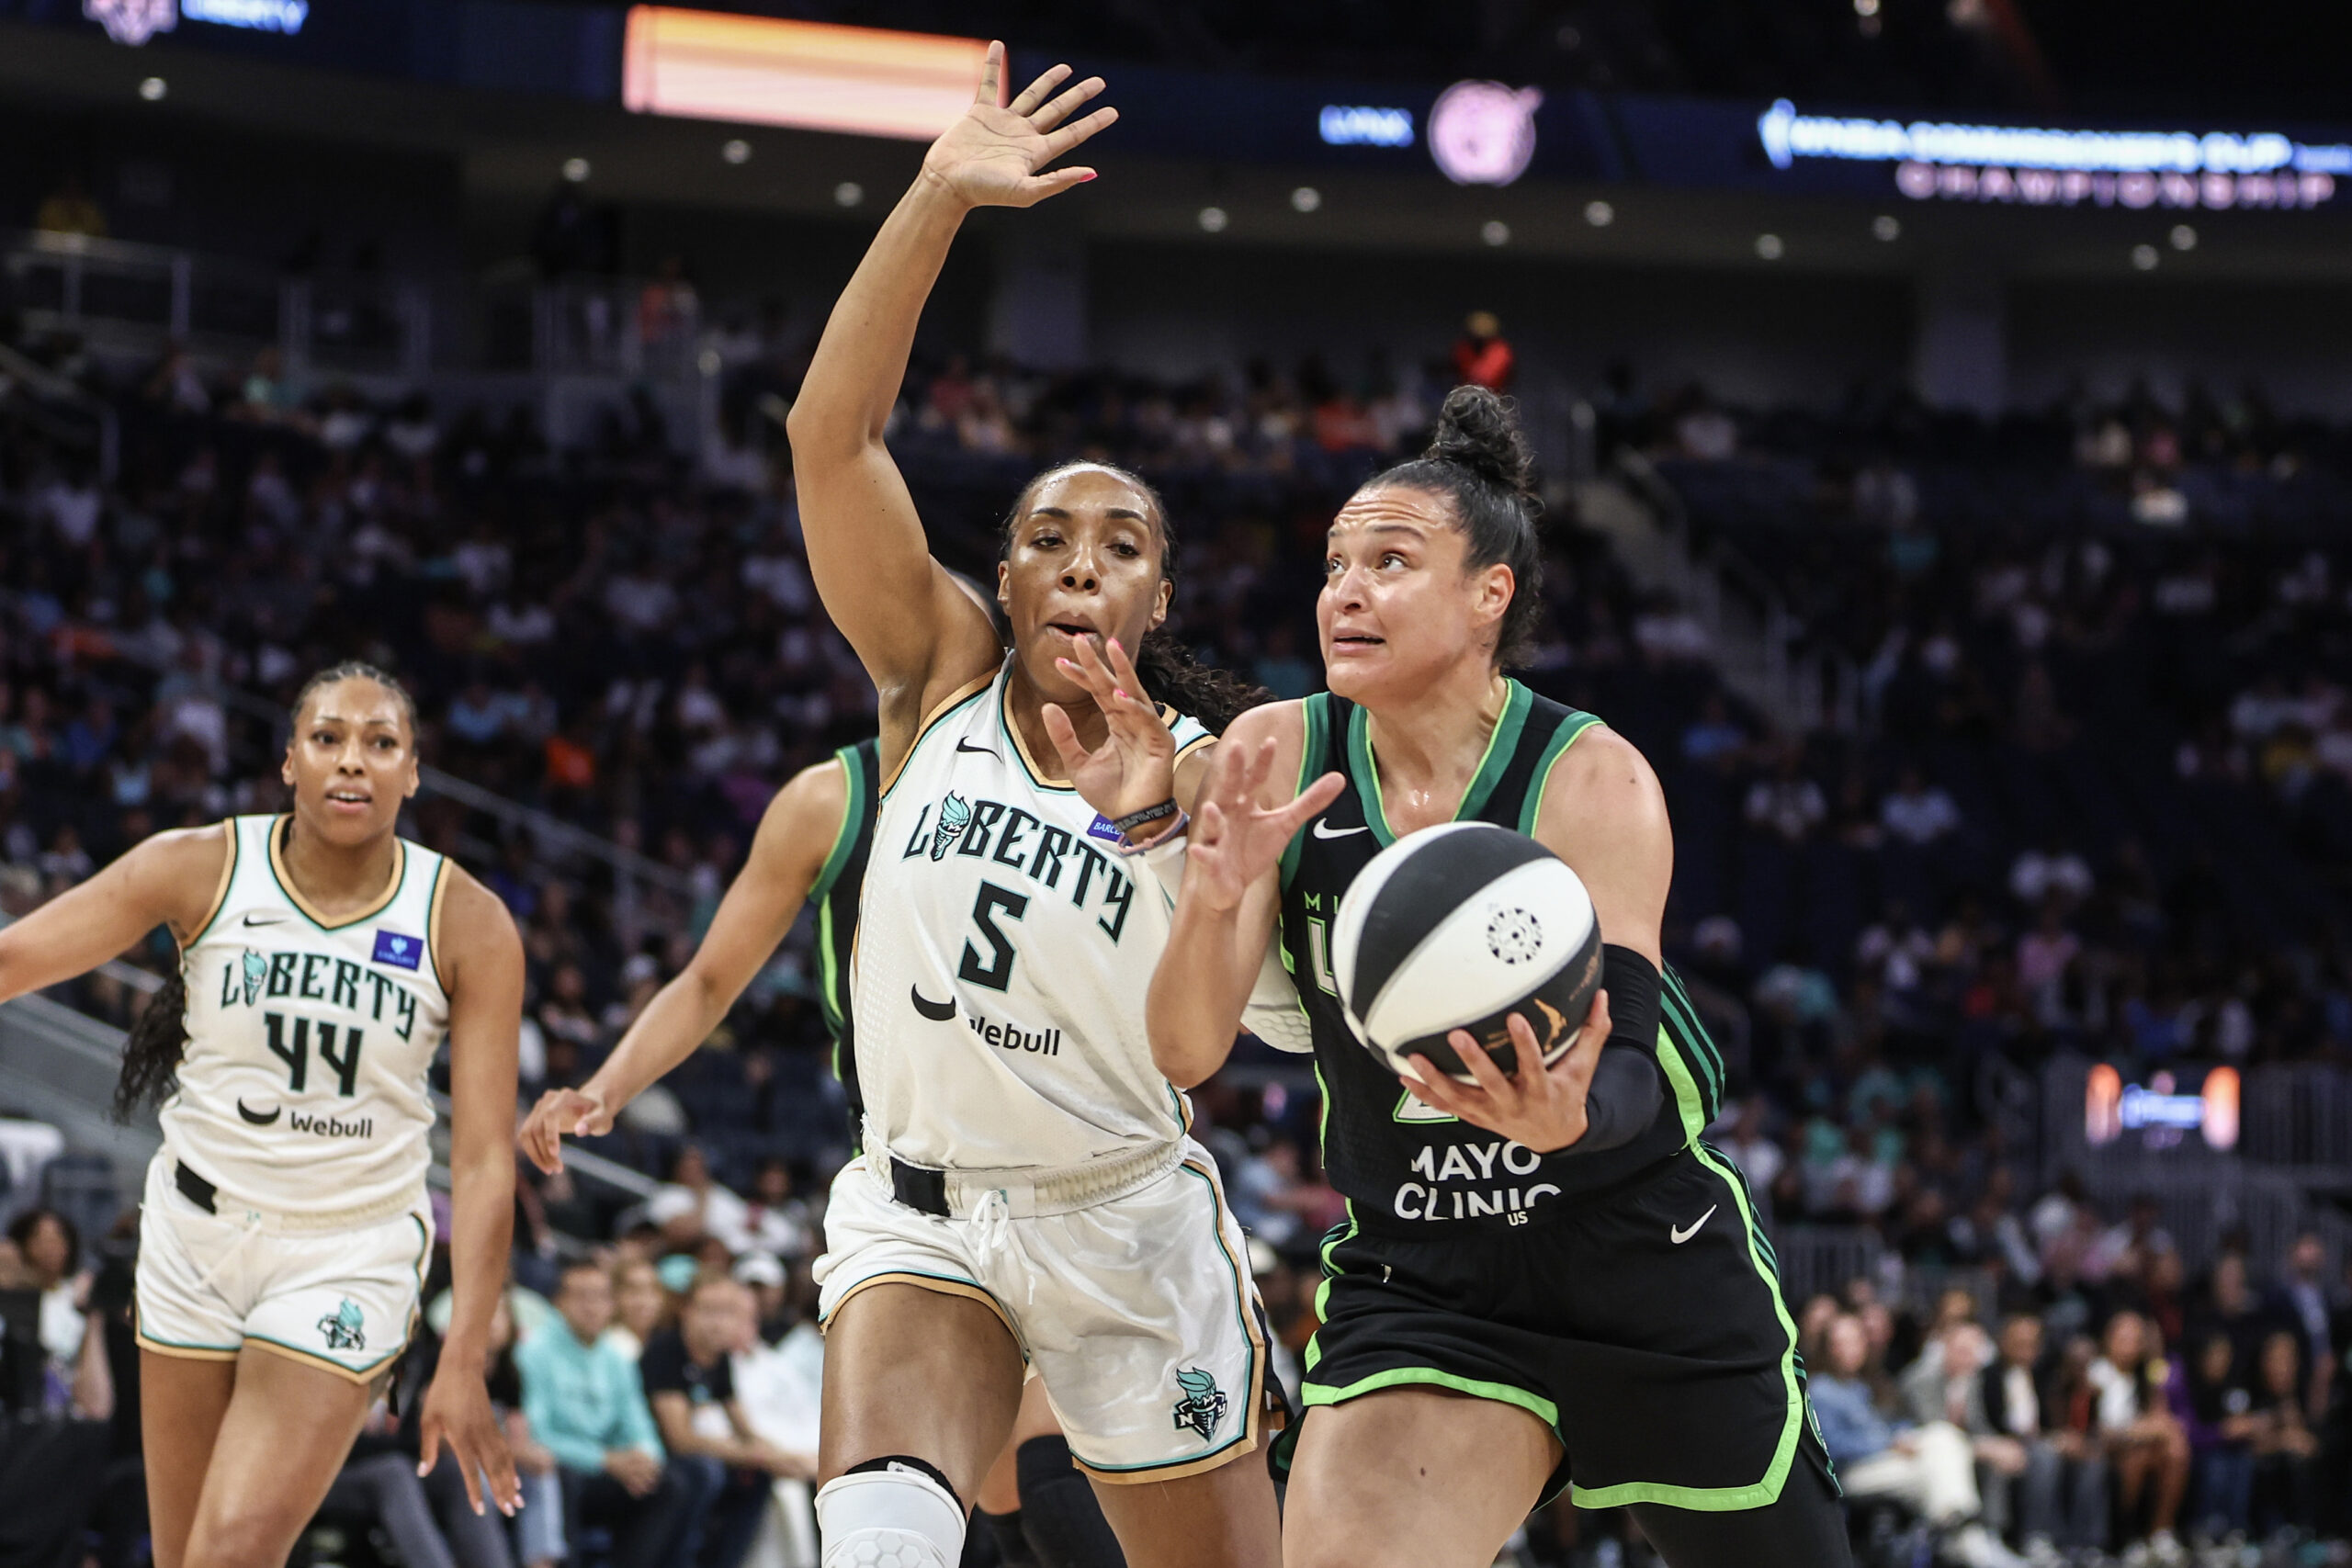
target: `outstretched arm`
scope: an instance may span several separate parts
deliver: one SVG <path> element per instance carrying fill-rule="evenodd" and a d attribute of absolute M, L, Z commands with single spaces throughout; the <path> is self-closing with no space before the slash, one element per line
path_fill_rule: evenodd
<path fill-rule="evenodd" d="M 838 759 L 801 771 L 779 791 L 767 808 L 745 867 L 729 888 L 692 962 L 647 1005 L 602 1067 L 580 1089 L 550 1089 L 526 1120 L 518 1136 L 526 1154 L 550 1175 L 560 1167 L 560 1139 L 566 1135 L 599 1135 L 611 1130 L 614 1116 L 650 1084 L 667 1074 L 707 1038 L 786 935 L 827 859 L 848 811 L 847 778 Z"/>
<path fill-rule="evenodd" d="M 419 1474 L 429 1472 L 445 1440 L 458 1458 L 467 1492 L 477 1514 L 484 1508 L 480 1479 L 486 1473 L 491 1502 L 511 1516 L 520 1494 L 514 1461 L 483 1386 L 492 1319 L 504 1283 L 512 1239 L 514 1164 L 511 1148 L 525 967 L 523 946 L 509 912 L 495 896 L 453 865 L 435 952 L 448 963 L 452 1142 L 452 1316 L 438 1367 L 421 1410 Z"/>
<path fill-rule="evenodd" d="M 1229 1055 L 1278 912 L 1278 869 L 1283 852 L 1300 827 L 1331 803 L 1344 781 L 1329 773 L 1294 795 L 1289 781 L 1296 777 L 1303 738 L 1296 702 L 1253 708 L 1237 718 L 1216 748 L 1200 791 L 1170 937 L 1154 973 L 1148 1003 L 1148 1032 L 1156 1066 L 1173 1084 L 1190 1088 L 1212 1075 Z"/>
<path fill-rule="evenodd" d="M 1094 175 L 1083 166 L 1037 173 L 1116 118 L 1110 108 L 1069 120 L 1104 84 L 1093 77 L 1055 96 L 1070 71 L 1057 65 L 1006 104 L 1003 45 L 990 44 L 978 94 L 968 111 L 933 145 L 913 185 L 887 219 L 831 313 L 788 423 L 809 564 L 828 614 L 858 653 L 882 697 L 885 767 L 895 764 L 931 704 L 997 663 L 1000 647 L 987 616 L 932 558 L 911 498 L 882 440 L 899 390 L 920 315 L 966 213 L 980 205 L 1028 207 Z"/>
<path fill-rule="evenodd" d="M 225 824 L 169 831 L 147 839 L 88 879 L 0 931 L 0 1002 L 82 975 L 128 950 L 159 925 L 166 925 L 182 944 L 192 939 L 215 905 L 227 869 L 230 846 Z"/>

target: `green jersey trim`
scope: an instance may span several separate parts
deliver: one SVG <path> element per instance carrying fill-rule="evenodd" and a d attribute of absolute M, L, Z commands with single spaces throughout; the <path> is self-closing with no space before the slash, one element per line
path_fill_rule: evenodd
<path fill-rule="evenodd" d="M 806 897 L 820 900 L 831 892 L 853 850 L 863 827 L 864 784 L 865 763 L 856 746 L 841 748 L 833 755 L 843 766 L 847 792 L 842 818 L 828 857 Z"/>
<path fill-rule="evenodd" d="M 1488 799 L 1507 768 L 1533 703 L 1532 694 L 1520 682 L 1509 680 L 1506 705 L 1492 732 L 1479 764 L 1450 819 L 1458 821 L 1475 818 Z M 1375 756 L 1369 737 L 1369 716 L 1362 706 L 1351 708 L 1348 739 L 1350 766 L 1366 820 L 1384 849 L 1397 840 L 1386 818 Z"/>
<path fill-rule="evenodd" d="M 1293 797 L 1306 788 L 1320 764 L 1327 748 L 1329 727 L 1329 694 L 1316 692 L 1301 701 L 1303 726 L 1302 751 Z M 1295 875 L 1304 837 L 1311 829 L 1312 824 L 1303 825 L 1285 846 L 1280 863 L 1280 886 L 1287 892 Z"/>
<path fill-rule="evenodd" d="M 1784 1425 L 1772 1459 L 1760 1481 L 1746 1486 L 1708 1488 L 1634 1482 L 1594 1489 L 1571 1485 L 1572 1501 L 1578 1506 L 1600 1508 L 1647 1502 L 1706 1512 L 1739 1511 L 1768 1506 L 1778 1499 L 1792 1464 L 1807 1407 L 1797 1371 L 1797 1333 L 1780 1290 L 1776 1269 L 1768 1263 L 1745 1181 L 1735 1168 L 1698 1139 L 1698 1128 L 1693 1127 L 1691 1146 L 1696 1156 L 1726 1183 L 1735 1197 L 1747 1237 L 1749 1258 L 1770 1294 L 1776 1317 L 1787 1338 L 1780 1363 L 1788 1402 Z M 1679 1057 L 1668 1059 L 1668 1072 L 1683 1106 L 1685 1124 L 1690 1126 L 1699 1091 Z"/>
<path fill-rule="evenodd" d="M 1376 1373 L 1340 1388 L 1306 1381 L 1302 1385 L 1303 1404 L 1307 1406 L 1333 1405 L 1389 1388 L 1411 1385 L 1431 1385 L 1518 1407 L 1533 1416 L 1557 1433 L 1558 1415 L 1555 1404 L 1528 1391 L 1509 1384 L 1475 1380 L 1427 1367 L 1405 1367 Z"/>
<path fill-rule="evenodd" d="M 1602 723 L 1596 716 L 1580 713 L 1560 724 L 1536 762 L 1532 785 L 1522 804 L 1518 830 L 1530 837 L 1534 836 L 1553 766 L 1563 753 L 1588 730 Z"/>

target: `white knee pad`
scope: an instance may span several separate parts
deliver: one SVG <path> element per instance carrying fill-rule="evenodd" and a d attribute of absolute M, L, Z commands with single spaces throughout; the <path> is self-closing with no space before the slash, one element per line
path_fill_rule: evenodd
<path fill-rule="evenodd" d="M 820 1487 L 814 1499 L 820 1534 L 821 1568 L 956 1568 L 961 1558 L 966 1530 L 965 1513 L 950 1489 L 913 1466 L 892 1463 L 887 1468 L 844 1474 Z"/>

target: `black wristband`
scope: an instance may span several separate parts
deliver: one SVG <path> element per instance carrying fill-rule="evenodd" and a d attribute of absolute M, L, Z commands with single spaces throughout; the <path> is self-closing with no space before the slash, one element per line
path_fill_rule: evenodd
<path fill-rule="evenodd" d="M 1156 805 L 1113 820 L 1109 825 L 1124 837 L 1131 837 L 1136 829 L 1174 817 L 1180 809 L 1175 800 L 1171 798 Z"/>

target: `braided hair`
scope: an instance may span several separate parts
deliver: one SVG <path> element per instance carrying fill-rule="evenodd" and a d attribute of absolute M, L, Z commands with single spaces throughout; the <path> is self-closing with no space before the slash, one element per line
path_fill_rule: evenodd
<path fill-rule="evenodd" d="M 1464 385 L 1454 388 L 1443 401 L 1431 443 L 1420 456 L 1389 468 L 1370 479 L 1364 488 L 1407 488 L 1449 497 L 1465 541 L 1464 571 L 1476 571 L 1496 564 L 1508 566 L 1514 576 L 1514 592 L 1499 627 L 1495 657 L 1498 668 L 1518 668 L 1531 662 L 1542 614 L 1542 552 L 1536 526 L 1542 504 L 1532 481 L 1532 459 L 1511 402 L 1483 386 Z"/>
<path fill-rule="evenodd" d="M 1163 625 L 1148 631 L 1134 652 L 1134 661 L 1147 697 L 1195 718 L 1213 734 L 1221 734 L 1242 712 L 1273 700 L 1272 693 L 1226 670 L 1198 662 L 1186 644 Z M 1098 461 L 1077 461 L 1057 465 L 1033 478 L 1016 499 L 1000 530 L 1000 560 L 1009 556 L 1014 530 L 1045 484 L 1067 474 L 1085 469 L 1105 473 L 1130 486 L 1144 501 L 1161 546 L 1161 580 L 1175 584 L 1180 549 L 1164 502 L 1154 487 L 1134 472 Z"/>
<path fill-rule="evenodd" d="M 185 1055 L 187 993 L 183 967 L 175 964 L 141 1009 L 128 1032 L 110 1112 L 117 1122 L 128 1123 L 141 1109 L 164 1098 L 176 1088 L 176 1071 Z M 369 663 L 347 660 L 322 670 L 306 681 L 293 700 L 288 721 L 297 726 L 311 698 L 322 688 L 346 679 L 365 679 L 376 682 L 396 697 L 412 737 L 416 729 L 417 714 L 413 697 L 392 675 Z"/>

